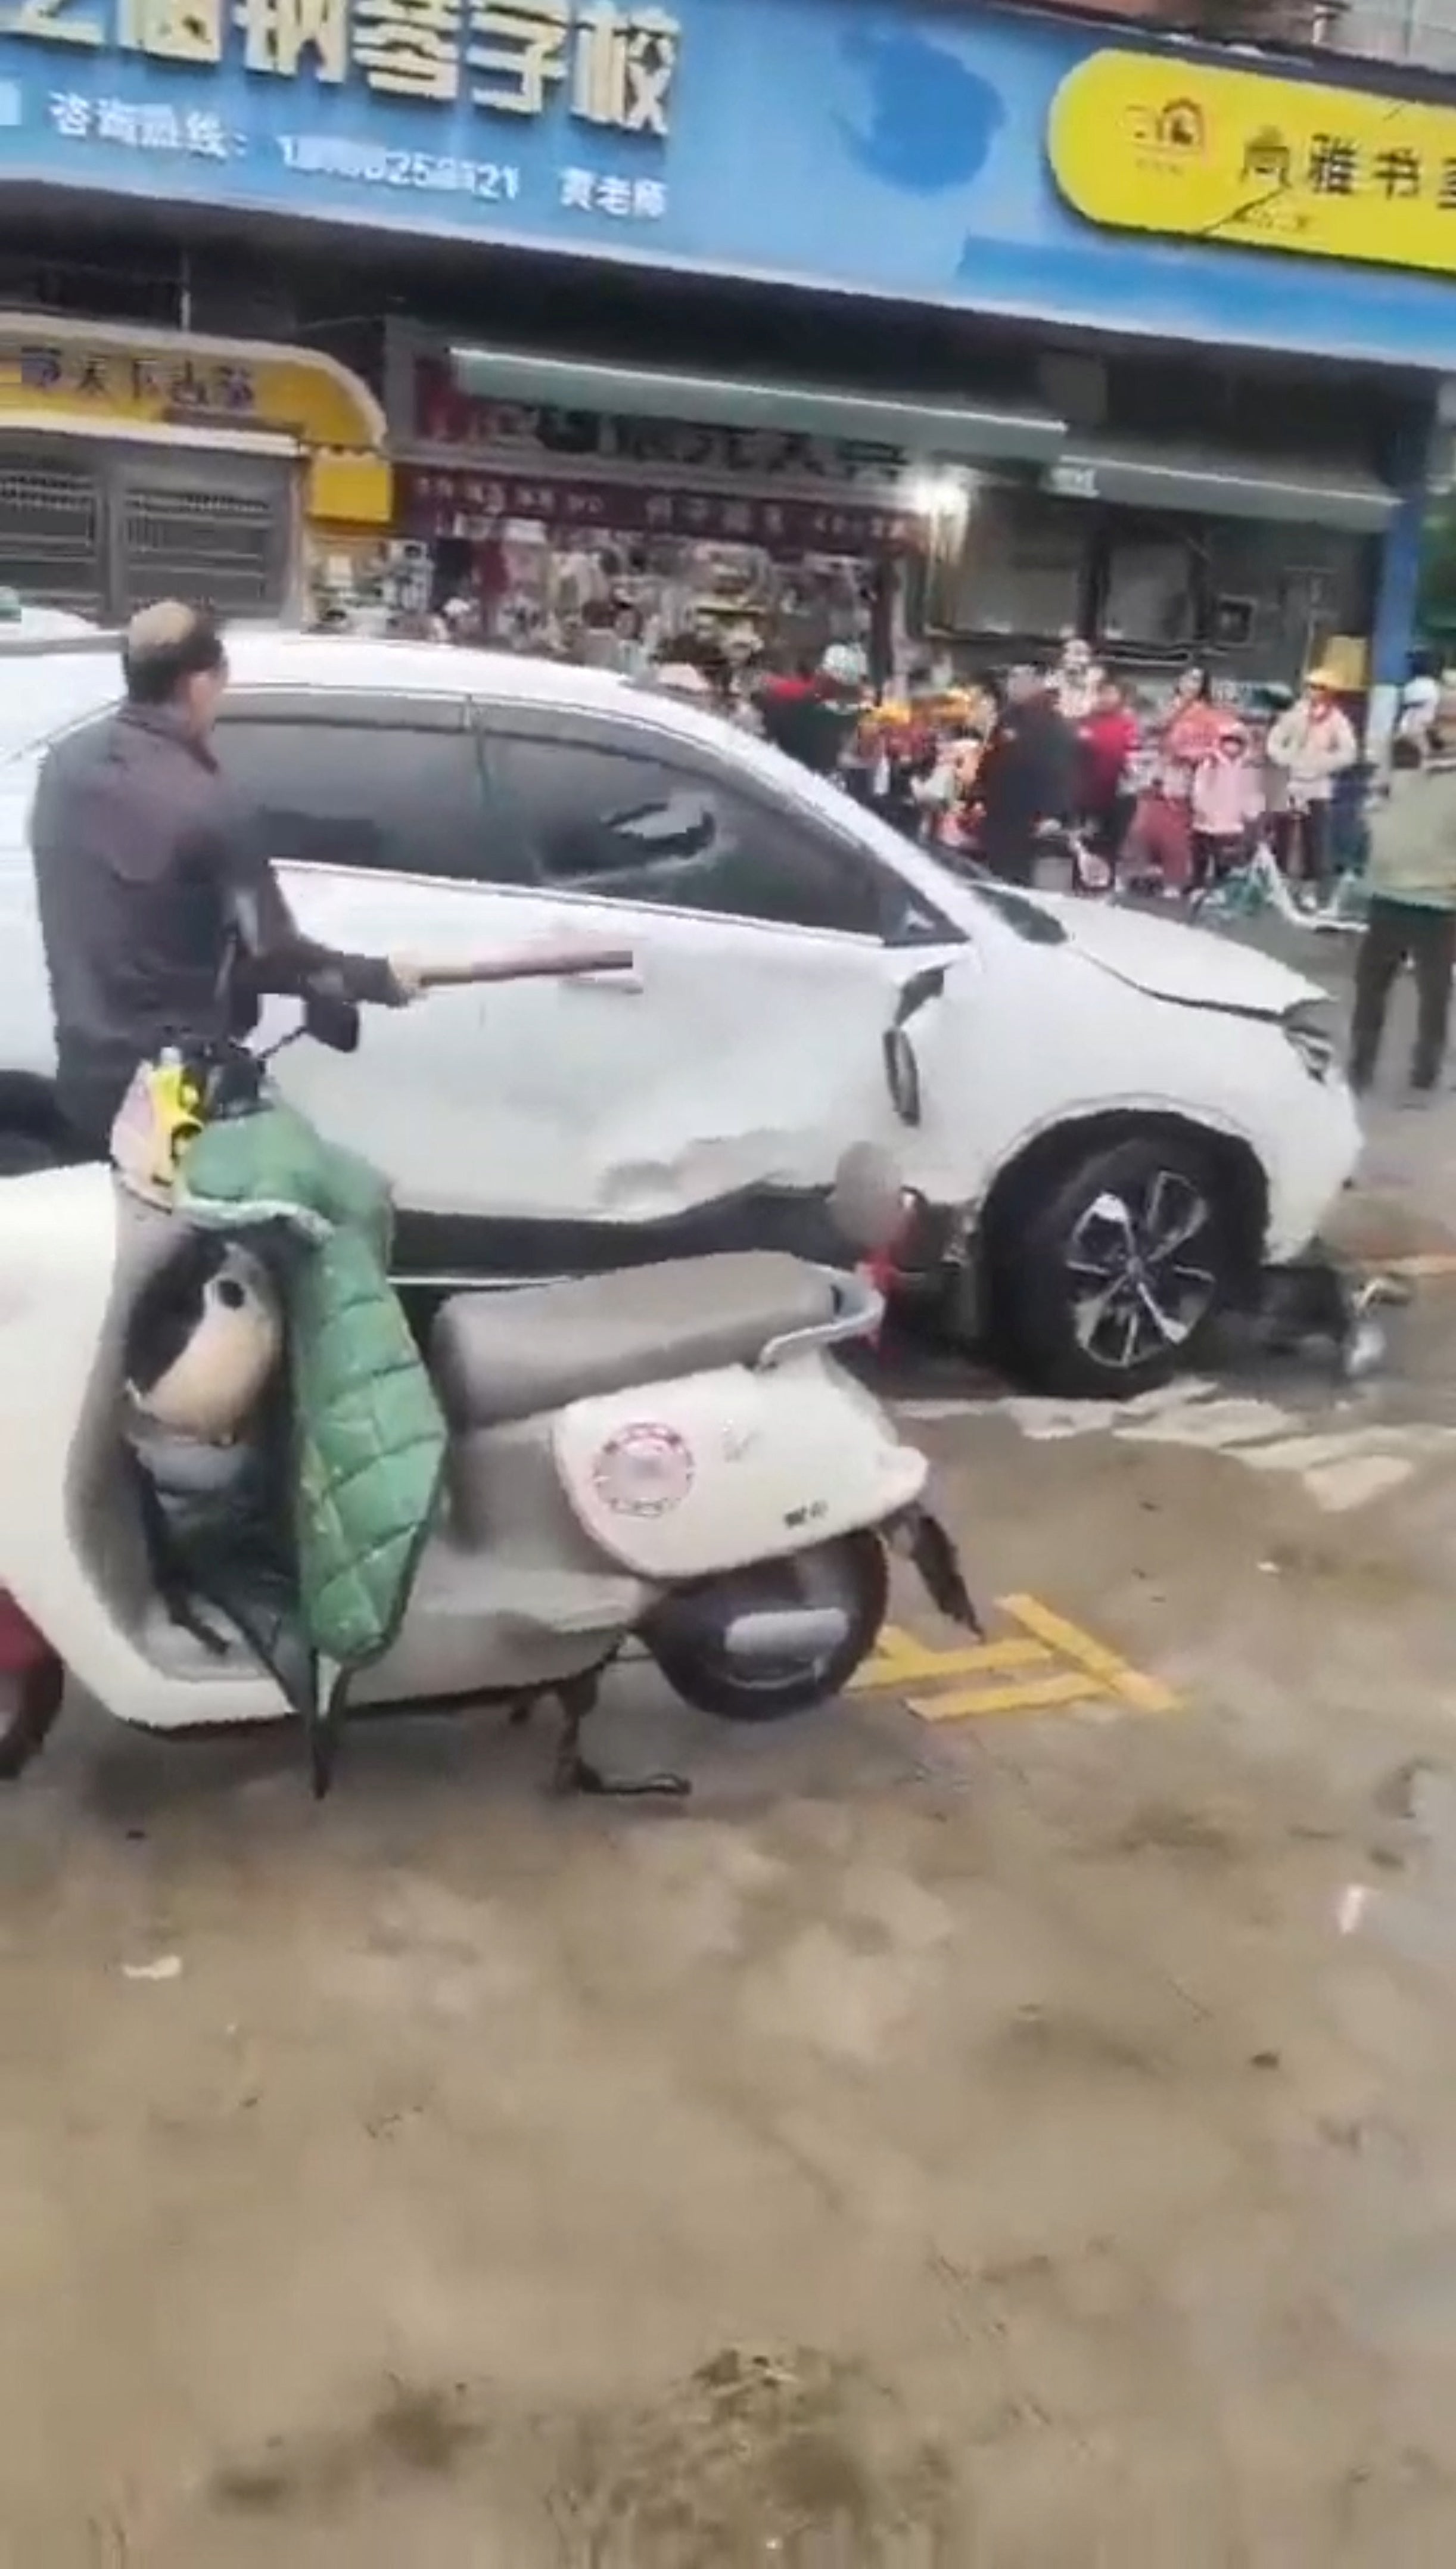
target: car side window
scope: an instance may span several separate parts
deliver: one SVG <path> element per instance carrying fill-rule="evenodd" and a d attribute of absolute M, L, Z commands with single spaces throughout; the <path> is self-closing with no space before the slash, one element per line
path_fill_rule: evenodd
<path fill-rule="evenodd" d="M 467 880 L 489 877 L 496 834 L 490 831 L 473 735 L 404 724 L 298 719 L 249 710 L 220 720 L 212 737 L 219 765 L 256 813 L 266 854 L 276 864 L 329 866 Z"/>
<path fill-rule="evenodd" d="M 543 881 L 555 888 L 802 927 L 872 935 L 880 931 L 874 868 L 813 823 L 714 774 L 639 750 L 588 739 L 499 736 L 492 748 L 493 766 Z"/>

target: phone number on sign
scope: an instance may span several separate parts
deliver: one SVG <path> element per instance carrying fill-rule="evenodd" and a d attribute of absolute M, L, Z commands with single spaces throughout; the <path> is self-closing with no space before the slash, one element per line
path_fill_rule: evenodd
<path fill-rule="evenodd" d="M 289 136 L 278 139 L 285 166 L 303 175 L 342 179 L 403 188 L 466 193 L 486 201 L 513 201 L 520 195 L 521 172 L 512 166 L 419 152 L 413 153 L 328 137 Z"/>

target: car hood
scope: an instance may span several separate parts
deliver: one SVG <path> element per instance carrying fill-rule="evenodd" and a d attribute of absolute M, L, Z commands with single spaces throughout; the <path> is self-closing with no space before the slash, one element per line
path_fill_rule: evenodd
<path fill-rule="evenodd" d="M 1155 997 L 1179 1003 L 1273 1018 L 1325 995 L 1316 981 L 1254 948 L 1214 931 L 1098 901 L 1050 895 L 1038 897 L 1038 904 L 1056 917 L 1073 948 L 1084 958 L 1125 983 Z"/>

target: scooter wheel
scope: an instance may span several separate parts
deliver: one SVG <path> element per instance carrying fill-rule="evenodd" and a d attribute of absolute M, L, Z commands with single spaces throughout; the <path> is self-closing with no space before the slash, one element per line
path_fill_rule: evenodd
<path fill-rule="evenodd" d="M 64 1669 L 60 1660 L 52 1656 L 19 1670 L 0 1671 L 0 1783 L 14 1781 L 41 1749 L 59 1713 L 64 1689 Z"/>
<path fill-rule="evenodd" d="M 860 1531 L 784 1562 L 766 1563 L 678 1595 L 661 1608 L 644 1636 L 663 1675 L 685 1702 L 716 1717 L 745 1722 L 766 1723 L 812 1707 L 838 1693 L 873 1650 L 889 1604 L 889 1571 L 885 1547 L 877 1534 Z M 775 1607 L 839 1607 L 848 1619 L 844 1638 L 816 1655 L 761 1663 L 750 1672 L 732 1659 L 724 1637 L 735 1617 Z"/>

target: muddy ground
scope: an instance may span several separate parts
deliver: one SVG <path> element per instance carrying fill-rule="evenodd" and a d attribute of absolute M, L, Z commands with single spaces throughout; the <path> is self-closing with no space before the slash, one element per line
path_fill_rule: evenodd
<path fill-rule="evenodd" d="M 1403 1476 L 1337 1506 L 1241 1446 L 1093 1430 L 1049 1437 L 1000 1406 L 918 1422 L 982 1593 L 1032 1592 L 1179 1692 L 1171 1713 L 1086 1709 L 929 1724 L 876 1695 L 760 1736 L 684 1717 L 642 1671 L 623 1676 L 607 1724 L 614 1748 L 689 1765 L 697 1790 L 685 1812 L 546 1803 L 544 1744 L 486 1721 L 358 1728 L 330 1804 L 310 1805 L 294 1739 L 164 1748 L 78 1712 L 0 1813 L 0 2559 L 18 2569 L 737 2569 L 740 2563 L 963 2569 L 1433 2569 L 1456 2549 L 1456 1454 L 1417 1439 Z M 1403 1323 L 1395 1375 L 1349 1410 L 1314 1376 L 1279 1393 L 1315 1432 L 1433 1419 L 1456 1356 L 1456 1284 L 1431 1284 Z M 1440 1230 L 1451 1106 L 1408 1145 L 1390 1125 L 1386 1194 Z"/>

